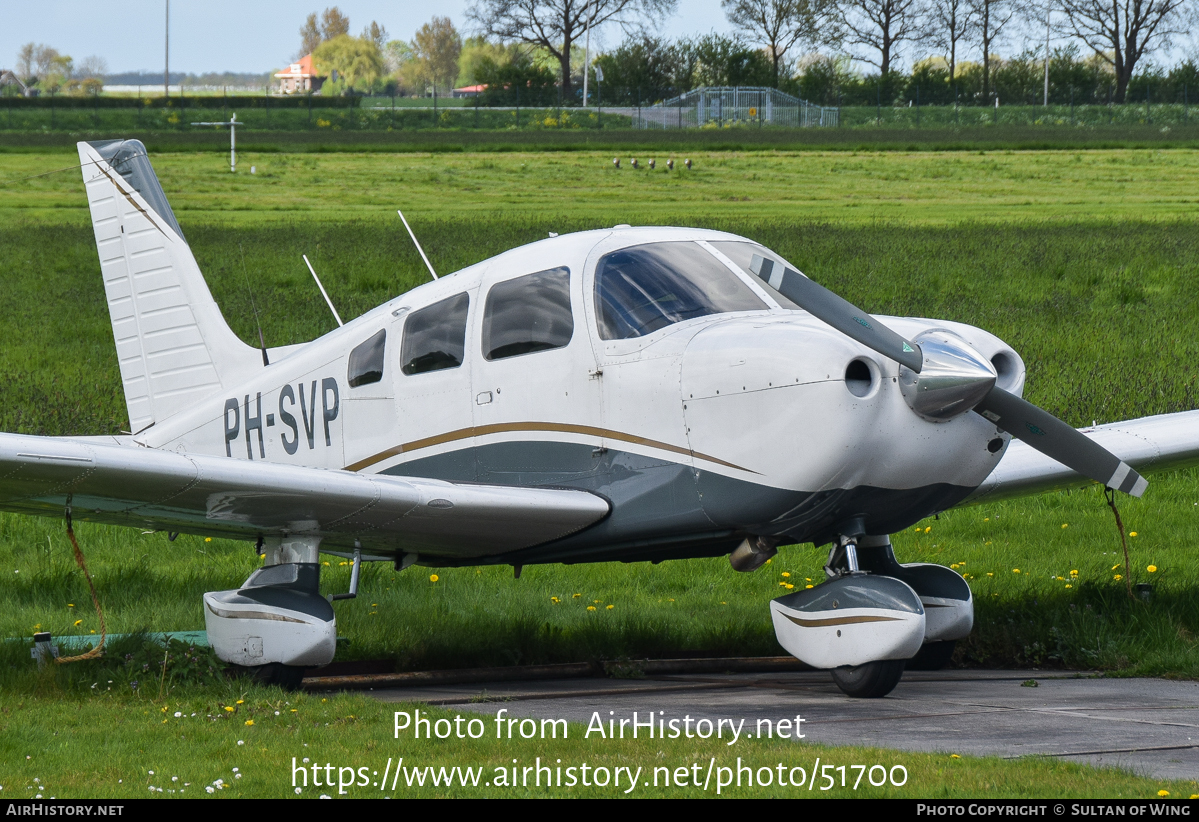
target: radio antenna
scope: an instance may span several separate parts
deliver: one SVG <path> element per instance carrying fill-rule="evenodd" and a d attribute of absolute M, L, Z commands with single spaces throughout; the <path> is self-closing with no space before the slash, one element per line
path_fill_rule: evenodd
<path fill-rule="evenodd" d="M 397 209 L 397 212 L 428 269 L 434 280 L 439 279 L 424 251 L 401 211 Z"/>
<path fill-rule="evenodd" d="M 241 260 L 243 271 L 243 277 L 245 281 L 250 299 L 260 340 L 260 344 L 264 367 L 270 364 L 258 313 L 252 290 L 246 269 L 244 258 L 244 246 L 239 242 L 239 248 L 241 255 Z"/>
<path fill-rule="evenodd" d="M 315 280 L 324 298 L 340 327 L 344 325 L 340 317 L 314 269 L 306 255 L 302 255 L 303 259 Z"/>

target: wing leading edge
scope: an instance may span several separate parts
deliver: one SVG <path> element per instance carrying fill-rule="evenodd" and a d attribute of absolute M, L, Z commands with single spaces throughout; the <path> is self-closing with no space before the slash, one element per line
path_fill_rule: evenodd
<path fill-rule="evenodd" d="M 320 535 L 323 547 L 351 549 L 357 540 L 370 553 L 415 553 L 425 557 L 467 558 L 501 554 L 562 538 L 606 517 L 610 505 L 600 497 L 585 491 L 458 484 L 432 479 L 390 477 L 168 452 L 132 445 L 117 445 L 61 438 L 0 434 L 0 510 L 59 517 L 69 503 L 75 519 L 158 530 L 243 539 L 301 534 Z"/>
<path fill-rule="evenodd" d="M 1083 434 L 1111 452 L 1140 473 L 1164 471 L 1199 464 L 1199 411 L 1187 411 L 1080 429 Z M 988 478 L 960 504 L 965 505 L 1039 493 L 1050 490 L 1088 486 L 1092 481 L 1022 442 L 1013 440 L 1003 458 Z"/>

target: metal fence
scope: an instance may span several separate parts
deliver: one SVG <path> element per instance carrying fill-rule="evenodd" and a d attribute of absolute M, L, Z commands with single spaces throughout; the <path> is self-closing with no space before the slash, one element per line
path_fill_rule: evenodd
<path fill-rule="evenodd" d="M 839 109 L 834 107 L 821 107 L 775 89 L 763 87 L 703 87 L 639 110 L 633 121 L 635 127 L 669 129 L 714 125 L 720 127 L 728 125 L 759 126 L 768 125 L 794 127 L 835 127 L 839 125 Z"/>

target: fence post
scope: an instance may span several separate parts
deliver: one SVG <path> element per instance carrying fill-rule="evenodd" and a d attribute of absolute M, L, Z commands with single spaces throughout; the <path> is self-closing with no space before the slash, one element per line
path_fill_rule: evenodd
<path fill-rule="evenodd" d="M 480 92 L 476 87 L 474 113 L 474 124 L 476 129 L 480 128 L 479 127 L 479 104 Z"/>
<path fill-rule="evenodd" d="M 1108 89 L 1108 105 L 1109 121 L 1109 125 L 1111 125 L 1113 120 L 1113 111 L 1112 88 L 1109 80 Z"/>
<path fill-rule="evenodd" d="M 515 90 L 515 114 L 516 124 L 519 128 L 520 102 L 520 89 L 519 85 L 516 85 Z"/>
<path fill-rule="evenodd" d="M 955 83 L 955 102 L 954 106 L 955 120 L 955 126 L 960 125 L 959 91 L 959 90 Z"/>
<path fill-rule="evenodd" d="M 919 128 L 920 124 L 920 101 L 919 86 L 917 83 L 916 90 L 916 127 Z"/>
<path fill-rule="evenodd" d="M 1071 122 L 1072 126 L 1076 124 L 1075 115 L 1075 98 L 1075 89 L 1072 84 L 1070 88 L 1071 96 L 1071 100 L 1070 104 L 1071 108 Z"/>
<path fill-rule="evenodd" d="M 1152 125 L 1151 113 L 1150 108 L 1150 86 L 1147 81 L 1146 92 L 1146 113 L 1148 124 Z"/>
<path fill-rule="evenodd" d="M 1184 83 L 1184 124 L 1187 124 L 1189 121 L 1188 100 L 1188 96 L 1187 85 L 1188 84 Z"/>
<path fill-rule="evenodd" d="M 880 77 L 876 84 L 876 104 L 877 108 L 876 117 L 876 126 L 881 127 L 881 73 Z"/>

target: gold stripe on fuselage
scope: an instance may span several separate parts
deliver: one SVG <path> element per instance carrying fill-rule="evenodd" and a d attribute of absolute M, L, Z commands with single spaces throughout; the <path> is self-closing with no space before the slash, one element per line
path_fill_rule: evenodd
<path fill-rule="evenodd" d="M 500 433 L 519 432 L 562 432 L 622 441 L 692 457 L 738 470 L 754 472 L 729 462 L 686 448 L 626 433 L 596 427 L 561 423 L 537 422 L 512 422 L 465 428 L 410 442 L 390 448 L 348 466 L 344 470 L 356 472 L 395 456 L 434 446 L 466 439 Z"/>

